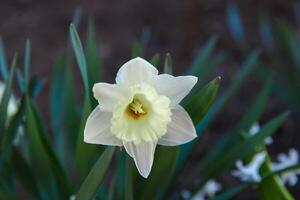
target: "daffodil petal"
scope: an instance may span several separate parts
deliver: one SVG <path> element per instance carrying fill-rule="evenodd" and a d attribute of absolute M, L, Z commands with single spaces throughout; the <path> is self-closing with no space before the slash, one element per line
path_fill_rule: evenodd
<path fill-rule="evenodd" d="M 186 143 L 192 140 L 197 137 L 196 131 L 194 127 L 193 123 L 187 112 L 182 107 L 178 105 L 176 108 L 171 110 L 172 113 L 171 118 L 171 122 L 168 124 L 167 129 L 167 133 L 161 137 L 158 141 L 158 144 L 168 146 L 174 146 Z"/>
<path fill-rule="evenodd" d="M 111 133 L 110 128 L 111 125 L 110 120 L 112 116 L 112 114 L 107 112 L 104 112 L 100 110 L 99 106 L 97 106 L 88 117 L 84 131 L 84 142 L 88 143 L 97 144 L 110 145 L 114 146 L 115 145 L 122 146 L 122 141 L 117 138 Z"/>
<path fill-rule="evenodd" d="M 167 96 L 171 101 L 171 106 L 174 106 L 180 103 L 183 98 L 189 93 L 197 82 L 198 78 L 194 76 L 181 76 L 175 77 L 171 75 L 167 74 L 161 74 L 155 77 L 154 78 L 152 85 L 153 84 L 159 94 Z"/>
<path fill-rule="evenodd" d="M 154 158 L 154 154 L 156 146 L 156 142 L 144 142 L 137 144 L 136 144 L 133 142 L 125 142 L 124 140 L 123 144 L 128 154 L 134 159 L 135 163 L 136 166 L 140 174 L 145 178 L 147 178 L 148 177 L 151 170 Z"/>
<path fill-rule="evenodd" d="M 100 109 L 103 111 L 108 112 L 112 112 L 115 105 L 123 96 L 122 90 L 115 84 L 101 83 L 96 83 L 98 84 L 94 84 L 93 89 L 94 96 L 98 101 L 100 105 Z"/>
<path fill-rule="evenodd" d="M 145 83 L 150 82 L 153 78 L 155 76 L 158 74 L 158 70 L 151 64 L 145 60 L 139 57 L 138 57 L 129 61 L 122 66 L 119 70 L 117 74 L 116 81 L 117 84 L 132 85 L 138 84 L 141 83 Z"/>

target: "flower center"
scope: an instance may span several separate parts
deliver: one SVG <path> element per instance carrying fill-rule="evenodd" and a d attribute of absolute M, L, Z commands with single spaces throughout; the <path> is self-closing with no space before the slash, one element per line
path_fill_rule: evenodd
<path fill-rule="evenodd" d="M 141 102 L 137 97 L 134 97 L 131 103 L 127 106 L 126 111 L 125 111 L 128 116 L 135 120 L 138 120 L 144 116 L 147 115 L 147 109 Z"/>
<path fill-rule="evenodd" d="M 167 132 L 167 125 L 171 120 L 170 99 L 163 95 L 159 95 L 155 89 L 152 86 L 145 83 L 134 85 L 127 89 L 126 93 L 127 95 L 121 99 L 119 101 L 115 106 L 111 120 L 112 125 L 110 130 L 119 139 L 137 144 L 144 141 L 157 141 L 161 137 Z"/>

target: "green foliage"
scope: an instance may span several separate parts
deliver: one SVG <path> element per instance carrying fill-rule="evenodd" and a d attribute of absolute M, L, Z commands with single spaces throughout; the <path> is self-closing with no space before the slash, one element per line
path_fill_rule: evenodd
<path fill-rule="evenodd" d="M 182 103 L 192 119 L 199 137 L 195 140 L 179 147 L 157 146 L 154 163 L 148 179 L 143 179 L 138 173 L 132 158 L 126 154 L 125 150 L 115 151 L 115 147 L 105 147 L 100 145 L 86 144 L 83 140 L 84 129 L 88 116 L 97 104 L 91 93 L 91 89 L 94 83 L 102 81 L 104 68 L 98 48 L 93 20 L 89 20 L 84 47 L 77 32 L 80 28 L 80 9 L 74 13 L 73 23 L 70 27 L 70 42 L 75 58 L 69 48 L 59 53 L 54 66 L 50 89 L 50 101 L 51 123 L 47 123 L 35 100 L 42 86 L 40 79 L 29 75 L 31 45 L 29 40 L 26 40 L 24 53 L 23 70 L 16 68 L 16 56 L 8 73 L 7 69 L 4 45 L 0 40 L 0 71 L 6 86 L 0 105 L 0 199 L 16 199 L 20 197 L 18 192 L 19 186 L 32 199 L 68 199 L 75 194 L 77 200 L 102 199 L 178 199 L 178 193 L 174 188 L 178 189 L 178 182 L 196 146 L 201 145 L 201 133 L 214 122 L 230 99 L 243 87 L 250 73 L 259 66 L 258 73 L 263 74 L 265 82 L 263 88 L 235 126 L 217 142 L 203 158 L 194 162 L 190 176 L 184 177 L 191 182 L 200 177 L 200 183 L 190 188 L 193 193 L 200 191 L 208 180 L 215 179 L 231 170 L 237 160 L 247 158 L 264 147 L 264 139 L 273 134 L 284 122 L 289 113 L 285 112 L 266 122 L 257 134 L 251 137 L 246 134 L 254 123 L 260 120 L 273 88 L 277 91 L 279 87 L 290 86 L 288 92 L 290 98 L 296 90 L 295 82 L 284 85 L 276 81 L 279 73 L 272 73 L 262 63 L 259 59 L 259 51 L 255 50 L 247 54 L 245 62 L 235 76 L 232 82 L 218 95 L 221 81 L 221 77 L 217 77 L 206 84 L 207 79 L 226 58 L 226 53 L 215 53 L 218 40 L 218 36 L 212 36 L 196 56 L 187 72 L 198 77 L 200 81 Z M 265 163 L 263 174 L 263 180 L 256 190 L 262 199 L 276 198 L 270 195 L 280 194 L 287 199 L 291 198 L 286 188 L 279 185 L 278 174 L 286 170 L 299 169 L 299 164 L 276 172 L 270 170 L 270 161 Z M 149 61 L 164 73 L 173 74 L 173 69 L 172 57 L 169 53 L 161 61 L 160 54 L 156 53 L 149 57 Z M 293 58 L 294 65 L 299 65 L 296 55 L 298 46 L 292 43 L 293 34 L 285 29 L 280 31 L 282 39 L 282 49 L 289 49 L 288 56 Z M 13 82 L 16 73 L 21 94 L 16 114 L 12 116 L 7 115 L 8 103 L 14 92 Z M 142 40 L 133 42 L 131 57 L 145 57 L 147 44 L 149 40 L 149 30 L 145 29 Z M 254 184 L 248 183 L 236 185 L 215 198 L 217 199 L 230 199 Z M 79 92 L 82 86 L 75 84 L 73 60 L 76 60 L 83 84 L 83 92 Z M 231 16 L 238 16 L 237 6 L 229 8 L 228 15 L 231 24 L 238 22 Z M 237 34 L 241 34 L 239 30 L 230 30 Z M 243 32 L 239 40 L 244 40 Z M 296 97 L 295 103 L 299 103 Z"/>
<path fill-rule="evenodd" d="M 114 152 L 114 147 L 109 147 L 111 148 L 106 148 L 106 149 L 96 163 L 84 181 L 78 192 L 76 196 L 76 199 L 80 200 L 93 199 L 97 191 L 99 186 L 102 182 L 108 168 Z"/>

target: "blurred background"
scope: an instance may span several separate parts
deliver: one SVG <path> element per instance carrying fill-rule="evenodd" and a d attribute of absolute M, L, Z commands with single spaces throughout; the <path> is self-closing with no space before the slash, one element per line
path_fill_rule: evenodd
<path fill-rule="evenodd" d="M 300 18 L 300 5 L 298 1 L 288 0 L 245 0 L 241 1 L 197 0 L 176 1 L 168 0 L 163 1 L 155 0 L 131 1 L 127 0 L 119 1 L 113 0 L 109 1 L 95 0 L 76 1 L 70 0 L 61 1 L 57 0 L 48 1 L 44 0 L 0 0 L 0 34 L 5 44 L 7 56 L 11 59 L 15 50 L 22 53 L 25 41 L 28 37 L 32 42 L 31 63 L 31 73 L 36 74 L 44 81 L 44 87 L 37 99 L 45 118 L 50 119 L 49 105 L 44 103 L 49 101 L 49 84 L 58 50 L 66 48 L 69 42 L 69 25 L 75 13 L 81 15 L 80 36 L 85 38 L 87 22 L 91 17 L 94 21 L 98 50 L 102 60 L 104 81 L 113 83 L 115 74 L 120 66 L 130 58 L 133 41 L 141 41 L 147 43 L 145 54 L 146 59 L 155 53 L 165 54 L 171 52 L 175 76 L 184 73 L 193 62 L 198 53 L 212 36 L 217 37 L 212 59 L 218 58 L 217 67 L 206 76 L 206 80 L 200 80 L 204 83 L 216 76 L 222 76 L 222 83 L 219 92 L 220 96 L 233 80 L 249 52 L 258 48 L 260 52 L 260 58 L 264 65 L 266 70 L 270 70 L 281 84 L 276 89 L 283 91 L 288 90 L 287 94 L 283 92 L 273 92 L 262 118 L 262 123 L 283 111 L 288 110 L 293 111 L 288 119 L 274 136 L 274 143 L 268 147 L 272 156 L 276 159 L 276 155 L 281 152 L 287 152 L 290 147 L 300 150 L 300 111 L 299 106 L 300 84 L 299 61 L 297 57 L 300 56 L 296 45 L 299 38 Z M 242 87 L 227 103 L 208 129 L 204 131 L 196 150 L 192 155 L 192 159 L 186 166 L 174 190 L 180 190 L 191 184 L 185 177 L 193 167 L 219 139 L 234 126 L 262 87 L 265 79 L 263 71 L 258 71 L 248 76 L 247 81 Z M 239 182 L 228 174 L 219 178 L 224 185 Z M 255 199 L 250 189 L 239 195 L 237 199 Z M 79 94 L 83 90 L 78 70 L 76 70 L 75 77 Z M 289 188 L 296 199 L 300 197 L 299 185 Z M 164 62 L 159 62 L 160 70 Z M 289 95 L 293 98 L 285 98 Z"/>

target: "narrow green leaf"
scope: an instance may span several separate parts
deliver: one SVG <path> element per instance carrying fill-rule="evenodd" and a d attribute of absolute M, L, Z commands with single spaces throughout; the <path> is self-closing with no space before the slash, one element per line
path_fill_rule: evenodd
<path fill-rule="evenodd" d="M 245 190 L 249 185 L 247 184 L 241 184 L 243 185 L 236 186 L 218 195 L 213 199 L 216 200 L 229 200 L 233 199 L 236 195 Z"/>
<path fill-rule="evenodd" d="M 29 39 L 27 39 L 25 43 L 24 59 L 24 78 L 27 83 L 29 79 L 29 72 L 30 60 L 31 48 L 31 44 Z"/>
<path fill-rule="evenodd" d="M 232 146 L 228 151 L 223 153 L 221 157 L 218 157 L 217 160 L 213 160 L 208 163 L 200 163 L 198 170 L 194 171 L 198 171 L 202 178 L 200 186 L 201 186 L 208 180 L 213 177 L 216 177 L 225 171 L 231 169 L 235 162 L 239 159 L 243 159 L 252 152 L 254 151 L 254 149 L 260 146 L 264 143 L 264 139 L 269 136 L 272 135 L 285 120 L 288 116 L 288 112 L 286 112 L 276 117 L 265 125 L 262 128 L 257 134 L 237 144 Z"/>
<path fill-rule="evenodd" d="M 12 97 L 12 88 L 13 80 L 15 69 L 16 64 L 17 60 L 17 54 L 15 54 L 12 61 L 10 72 L 9 76 L 6 82 L 5 89 L 3 95 L 1 99 L 0 108 L 0 134 L 1 132 L 0 138 L 0 142 L 2 142 L 2 135 L 5 131 L 4 132 L 7 119 L 8 105 L 9 101 Z"/>
<path fill-rule="evenodd" d="M 84 102 L 79 129 L 76 131 L 79 131 L 78 134 L 76 146 L 75 164 L 76 174 L 77 183 L 79 184 L 82 182 L 89 172 L 94 163 L 97 159 L 99 154 L 101 151 L 101 146 L 99 145 L 92 144 L 88 144 L 84 142 L 84 130 L 86 122 L 86 121 L 92 110 L 89 102 L 87 98 L 86 98 Z M 89 155 L 88 157 L 86 156 Z"/>
<path fill-rule="evenodd" d="M 141 45 L 138 41 L 134 41 L 133 44 L 131 56 L 133 58 L 139 57 L 143 57 L 144 55 L 143 49 Z"/>
<path fill-rule="evenodd" d="M 2 38 L 0 38 L 0 70 L 3 80 L 6 80 L 8 75 L 7 68 L 6 58 L 5 49 Z"/>
<path fill-rule="evenodd" d="M 196 129 L 198 136 L 202 134 L 203 130 L 212 123 L 212 121 L 216 118 L 217 114 L 221 111 L 228 99 L 234 95 L 242 85 L 245 82 L 246 78 L 249 74 L 254 68 L 256 66 L 259 53 L 258 51 L 255 51 L 250 54 L 240 70 L 233 81 L 225 94 L 219 99 L 215 102 L 207 113 L 201 121 L 197 124 L 196 125 Z M 195 145 L 197 140 L 193 141 L 195 142 L 191 142 L 182 146 L 181 147 L 180 157 L 179 164 L 177 168 L 177 170 L 181 170 L 187 158 L 190 154 L 192 150 Z"/>
<path fill-rule="evenodd" d="M 148 46 L 151 36 L 151 30 L 149 26 L 147 26 L 143 27 L 143 28 L 141 36 L 140 41 L 142 48 L 146 50 Z"/>
<path fill-rule="evenodd" d="M 114 151 L 114 147 L 107 147 L 98 160 L 84 181 L 78 192 L 76 196 L 76 200 L 92 200 L 94 197 L 99 187 L 102 182 L 108 168 L 113 156 Z"/>
<path fill-rule="evenodd" d="M 216 144 L 214 149 L 206 155 L 203 161 L 202 160 L 203 163 L 210 162 L 216 159 L 222 155 L 230 146 L 238 144 L 243 139 L 240 134 L 241 131 L 248 132 L 248 131 L 253 124 L 253 123 L 258 121 L 263 112 L 264 108 L 267 103 L 269 95 L 271 90 L 272 84 L 272 78 L 270 78 L 266 81 L 265 85 L 260 93 L 248 110 L 241 119 L 236 127 L 231 133 L 226 135 Z"/>
<path fill-rule="evenodd" d="M 160 55 L 161 54 L 158 53 L 154 54 L 150 60 L 150 63 L 157 68 L 159 63 Z"/>
<path fill-rule="evenodd" d="M 224 136 L 207 155 L 202 162 L 205 163 L 209 162 L 213 162 L 215 159 L 216 161 L 218 157 L 220 157 L 233 146 L 241 142 L 243 139 L 240 134 L 241 131 L 249 132 L 248 131 L 254 122 L 258 121 L 263 111 L 268 99 L 270 92 L 272 84 L 272 78 L 269 78 L 266 82 L 264 87 L 254 102 L 249 108 L 248 110 L 243 116 L 234 130 L 230 133 Z"/>
<path fill-rule="evenodd" d="M 288 191 L 287 189 L 282 183 L 278 175 L 272 175 L 274 176 L 269 176 L 264 178 L 260 183 L 257 190 L 260 198 L 266 200 L 290 200 L 294 199 Z M 268 173 L 272 172 L 271 163 L 270 157 L 269 156 L 265 150 L 265 152 L 267 155 L 265 163 L 262 165 L 261 169 L 260 169 L 262 173 Z"/>
<path fill-rule="evenodd" d="M 209 62 L 209 59 L 211 55 L 215 48 L 218 39 L 219 38 L 215 35 L 211 37 L 201 50 L 200 50 L 195 59 L 191 65 L 189 70 L 188 73 L 194 75 L 198 77 L 201 76 L 203 70 L 206 70 L 207 66 Z"/>
<path fill-rule="evenodd" d="M 221 77 L 217 77 L 202 88 L 188 103 L 185 107 L 185 108 L 188 112 L 193 120 L 194 124 L 196 124 L 201 121 L 212 105 L 217 95 L 218 90 L 220 85 Z"/>
<path fill-rule="evenodd" d="M 233 3 L 230 3 L 227 10 L 227 22 L 231 33 L 233 38 L 239 43 L 243 43 L 245 40 L 245 34 L 244 32 L 242 23 L 239 10 L 237 4 Z"/>
<path fill-rule="evenodd" d="M 90 84 L 90 88 L 92 88 L 93 84 L 100 81 L 102 77 L 101 76 L 101 67 L 102 67 L 101 63 L 101 59 L 98 51 L 97 44 L 95 36 L 95 31 L 94 24 L 92 19 L 89 19 L 88 26 L 87 34 L 86 47 L 86 55 L 87 61 L 89 82 Z"/>
<path fill-rule="evenodd" d="M 133 185 L 132 168 L 132 161 L 130 157 L 128 156 L 130 155 L 126 155 L 126 169 L 125 186 L 125 200 L 133 200 Z"/>
<path fill-rule="evenodd" d="M 63 102 L 64 107 L 63 124 L 63 131 L 65 132 L 64 136 L 65 146 L 67 146 L 70 151 L 71 152 L 67 152 L 71 155 L 68 158 L 72 160 L 75 156 L 76 145 L 79 132 L 78 131 L 80 126 L 81 125 L 77 122 L 80 121 L 80 116 L 77 109 L 76 99 L 75 92 L 75 87 L 74 82 L 73 73 L 71 69 L 71 66 L 66 66 L 66 71 L 65 73 L 63 89 L 64 93 Z M 69 162 L 70 164 L 75 162 Z"/>
<path fill-rule="evenodd" d="M 180 147 L 170 147 L 158 146 L 156 150 L 155 156 L 155 160 L 150 174 L 146 181 L 144 181 L 144 185 L 145 184 L 142 188 L 138 199 L 162 199 L 165 191 L 169 185 L 171 180 L 172 180 L 176 167 L 176 163 L 178 162 L 179 151 Z M 163 174 L 164 178 L 162 179 L 161 177 Z M 157 192 L 152 192 L 155 191 Z"/>
<path fill-rule="evenodd" d="M 22 74 L 22 73 L 18 67 L 16 70 L 16 75 L 18 83 L 19 89 L 20 87 L 21 92 L 24 92 L 26 87 L 25 79 L 24 78 Z"/>
<path fill-rule="evenodd" d="M 57 184 L 57 188 L 60 192 L 63 198 L 69 197 L 70 191 L 68 180 L 66 174 L 47 139 L 45 136 L 45 131 L 36 111 L 33 106 L 33 105 L 27 93 L 26 100 L 26 133 L 28 134 L 28 138 L 30 151 L 30 157 L 34 167 L 35 173 L 43 183 L 46 188 L 49 189 L 52 187 L 51 184 Z"/>
<path fill-rule="evenodd" d="M 234 80 L 223 96 L 215 102 L 215 103 L 201 122 L 197 124 L 196 129 L 198 134 L 202 133 L 202 132 L 212 121 L 221 110 L 224 106 L 228 99 L 234 95 L 242 85 L 245 82 L 246 78 L 250 73 L 257 65 L 258 55 L 259 55 L 259 51 L 255 51 L 250 54 L 240 70 L 236 76 Z"/>
<path fill-rule="evenodd" d="M 14 173 L 19 179 L 28 192 L 31 194 L 34 199 L 42 199 L 39 189 L 39 187 L 35 177 L 33 173 L 32 174 L 33 170 L 22 156 L 19 151 L 16 147 L 14 147 L 12 153 L 12 166 L 14 170 Z"/>
<path fill-rule="evenodd" d="M 89 85 L 88 74 L 87 70 L 87 66 L 85 56 L 83 50 L 82 44 L 80 40 L 79 36 L 76 30 L 76 28 L 72 23 L 70 26 L 70 34 L 71 42 L 75 55 L 77 61 L 81 74 L 83 81 L 85 92 L 88 98 L 89 96 L 90 98 Z"/>
<path fill-rule="evenodd" d="M 169 53 L 167 53 L 165 59 L 164 68 L 163 72 L 164 70 L 164 73 L 169 74 L 173 74 L 173 68 L 171 54 Z"/>
<path fill-rule="evenodd" d="M 266 81 L 264 86 L 262 90 L 259 94 L 252 106 L 251 105 L 246 113 L 239 122 L 236 129 L 243 129 L 246 131 L 250 129 L 254 122 L 258 121 L 263 112 L 269 98 L 270 93 L 273 85 L 273 76 L 270 76 Z"/>
<path fill-rule="evenodd" d="M 60 129 L 62 118 L 63 108 L 62 99 L 64 95 L 64 86 L 63 88 L 65 81 L 65 74 L 64 74 L 66 65 L 68 64 L 65 59 L 66 56 L 62 53 L 60 53 L 57 58 L 55 63 L 51 82 L 50 91 L 50 99 L 51 117 L 52 129 L 55 130 L 54 133 L 57 137 L 58 134 L 61 134 Z"/>

